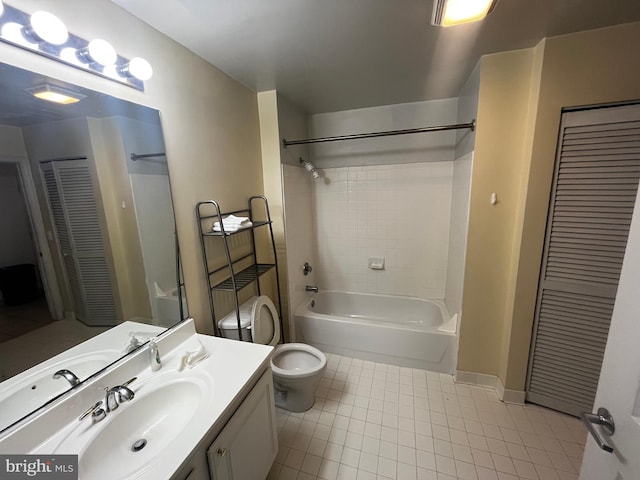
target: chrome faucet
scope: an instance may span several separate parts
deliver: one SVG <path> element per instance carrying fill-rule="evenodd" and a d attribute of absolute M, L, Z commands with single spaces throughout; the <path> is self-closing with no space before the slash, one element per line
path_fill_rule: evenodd
<path fill-rule="evenodd" d="M 127 387 L 138 378 L 134 377 L 120 385 L 110 388 L 105 388 L 105 399 L 97 402 L 86 410 L 79 418 L 79 422 L 91 414 L 93 424 L 99 422 L 106 418 L 108 412 L 110 412 L 118 408 L 119 404 L 134 399 L 135 393 Z"/>
<path fill-rule="evenodd" d="M 149 339 L 149 344 L 150 366 L 152 371 L 158 371 L 162 366 L 162 364 L 157 344 L 156 337 Z"/>
<path fill-rule="evenodd" d="M 307 285 L 305 288 L 306 291 L 309 292 L 318 293 L 319 290 L 317 286 Z"/>
<path fill-rule="evenodd" d="M 52 378 L 54 379 L 63 378 L 67 380 L 70 384 L 72 387 L 80 383 L 80 379 L 74 374 L 69 370 L 65 369 L 61 369 L 54 373 L 53 377 Z"/>
<path fill-rule="evenodd" d="M 133 399 L 135 395 L 133 391 L 124 385 L 121 385 L 106 389 L 106 394 L 104 402 L 106 412 L 110 412 L 118 408 L 119 404 L 125 401 L 129 401 Z"/>

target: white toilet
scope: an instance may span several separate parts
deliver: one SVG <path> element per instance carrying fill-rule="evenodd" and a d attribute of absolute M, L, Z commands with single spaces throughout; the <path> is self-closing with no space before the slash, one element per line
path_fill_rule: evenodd
<path fill-rule="evenodd" d="M 278 345 L 280 338 L 280 325 L 275 307 L 269 297 L 265 296 L 252 297 L 240 306 L 241 333 L 243 340 L 250 340 L 256 343 L 275 346 L 271 359 L 271 368 L 273 373 L 276 405 L 292 412 L 300 412 L 308 410 L 313 406 L 315 399 L 315 392 L 326 366 L 326 356 L 319 350 L 309 345 L 298 343 L 291 343 Z M 219 321 L 218 325 L 224 337 L 239 340 L 235 310 Z"/>

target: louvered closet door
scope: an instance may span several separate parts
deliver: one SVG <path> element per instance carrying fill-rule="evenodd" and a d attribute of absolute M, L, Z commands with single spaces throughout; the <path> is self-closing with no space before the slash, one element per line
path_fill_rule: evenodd
<path fill-rule="evenodd" d="M 43 165 L 42 169 L 63 260 L 73 299 L 76 317 L 89 325 L 109 326 L 118 323 L 111 279 L 107 261 L 90 170 L 86 160 L 53 161 Z"/>
<path fill-rule="evenodd" d="M 640 106 L 627 106 L 563 113 L 556 167 L 537 302 L 536 316 L 528 376 L 527 400 L 574 415 L 584 411 L 592 411 L 632 214 L 640 176 Z"/>
<path fill-rule="evenodd" d="M 51 213 L 56 232 L 59 247 L 64 267 L 74 306 L 74 312 L 77 318 L 82 318 L 86 317 L 86 313 L 82 299 L 82 293 L 79 278 L 72 251 L 72 246 L 61 197 L 52 163 L 41 164 L 41 168 L 46 189 Z"/>

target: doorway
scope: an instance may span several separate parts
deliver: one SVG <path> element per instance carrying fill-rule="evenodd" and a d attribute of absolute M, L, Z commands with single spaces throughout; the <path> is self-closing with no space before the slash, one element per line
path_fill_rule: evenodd
<path fill-rule="evenodd" d="M 528 373 L 526 400 L 573 415 L 592 410 L 599 377 L 640 177 L 640 104 L 564 112 L 562 117 L 538 293 Z"/>
<path fill-rule="evenodd" d="M 55 321 L 50 313 L 43 289 L 42 274 L 39 267 L 39 250 L 37 246 L 27 206 L 24 189 L 17 163 L 0 161 L 0 202 L 3 206 L 0 213 L 0 344 Z"/>

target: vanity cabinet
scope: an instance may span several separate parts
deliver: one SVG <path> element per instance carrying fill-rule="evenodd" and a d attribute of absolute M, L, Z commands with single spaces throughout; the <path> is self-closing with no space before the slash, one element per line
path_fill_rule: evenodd
<path fill-rule="evenodd" d="M 193 452 L 183 468 L 171 478 L 174 480 L 263 480 L 267 477 L 278 451 L 277 426 L 275 412 L 273 382 L 271 369 L 267 369 L 221 430 L 215 430 L 204 438 Z"/>
<path fill-rule="evenodd" d="M 277 426 L 276 424 L 272 372 L 268 370 L 237 410 L 209 448 L 207 454 L 209 468 L 212 480 L 265 480 L 278 452 Z"/>

